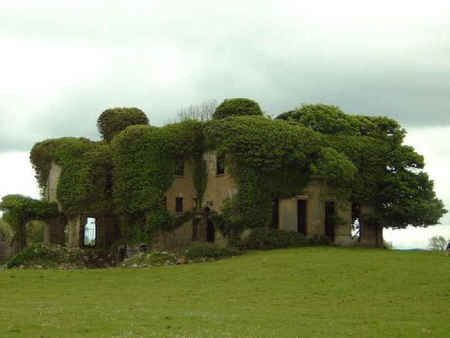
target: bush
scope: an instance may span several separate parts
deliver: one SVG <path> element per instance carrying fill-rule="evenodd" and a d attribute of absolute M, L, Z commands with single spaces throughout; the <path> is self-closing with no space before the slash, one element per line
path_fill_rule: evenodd
<path fill-rule="evenodd" d="M 306 246 L 310 245 L 315 244 L 313 241 L 307 238 L 303 234 L 296 232 L 290 232 L 279 230 L 267 228 L 255 228 L 250 234 L 250 235 L 241 242 L 241 247 L 245 249 L 254 249 L 267 250 L 280 248 L 297 247 Z"/>
<path fill-rule="evenodd" d="M 252 100 L 245 98 L 235 98 L 233 99 L 227 99 L 222 102 L 216 109 L 213 115 L 213 119 L 220 119 L 225 118 L 231 116 L 256 115 L 264 115 L 258 103 Z"/>
<path fill-rule="evenodd" d="M 185 251 L 185 257 L 188 259 L 193 259 L 193 260 L 201 258 L 221 258 L 234 256 L 242 254 L 239 250 L 231 248 L 220 248 L 215 246 L 211 244 L 202 243 L 198 244 L 192 246 Z"/>
<path fill-rule="evenodd" d="M 47 247 L 40 244 L 36 244 L 24 249 L 16 255 L 10 258 L 7 262 L 7 268 L 22 267 L 29 267 L 38 266 L 46 268 L 51 268 L 60 266 L 67 267 L 73 267 L 77 268 L 84 267 L 94 268 L 99 267 L 107 267 L 115 264 L 113 256 L 110 252 L 100 249 L 84 249 L 60 247 Z"/>
<path fill-rule="evenodd" d="M 145 113 L 141 110 L 137 108 L 127 108 L 118 108 L 108 109 L 103 112 L 100 116 L 97 121 L 97 125 L 98 129 L 102 136 L 105 141 L 110 142 L 115 135 L 129 126 L 134 125 L 148 125 L 149 121 Z"/>

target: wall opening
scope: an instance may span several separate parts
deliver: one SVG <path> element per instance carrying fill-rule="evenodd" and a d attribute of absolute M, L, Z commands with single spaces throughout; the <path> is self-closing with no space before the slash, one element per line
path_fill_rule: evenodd
<path fill-rule="evenodd" d="M 306 235 L 307 231 L 307 201 L 305 200 L 297 200 L 297 231 L 302 234 Z"/>
<path fill-rule="evenodd" d="M 333 201 L 326 201 L 325 204 L 325 235 L 332 241 L 334 241 L 335 233 L 335 202 Z"/>
<path fill-rule="evenodd" d="M 212 222 L 208 219 L 206 232 L 207 238 L 206 238 L 208 242 L 214 243 L 215 241 L 215 228 Z"/>
<path fill-rule="evenodd" d="M 356 239 L 360 241 L 362 235 L 361 226 L 361 217 L 360 204 L 358 203 L 352 203 L 352 239 Z"/>
<path fill-rule="evenodd" d="M 96 234 L 97 236 L 96 227 L 96 220 L 97 219 L 88 217 L 84 229 L 83 246 L 86 247 L 95 247 L 96 243 Z"/>
<path fill-rule="evenodd" d="M 279 228 L 279 199 L 273 199 L 272 202 L 272 228 L 277 229 Z"/>

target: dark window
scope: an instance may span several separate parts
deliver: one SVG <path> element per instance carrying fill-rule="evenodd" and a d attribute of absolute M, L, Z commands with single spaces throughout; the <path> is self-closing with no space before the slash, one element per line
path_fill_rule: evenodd
<path fill-rule="evenodd" d="M 176 212 L 183 212 L 183 198 L 181 197 L 176 197 Z"/>
<path fill-rule="evenodd" d="M 327 201 L 325 204 L 325 235 L 332 241 L 334 241 L 335 229 L 335 202 L 333 201 Z"/>
<path fill-rule="evenodd" d="M 278 199 L 274 199 L 273 201 L 272 199 L 272 227 L 276 229 L 278 229 L 279 225 L 279 201 Z"/>
<path fill-rule="evenodd" d="M 298 232 L 303 234 L 306 235 L 307 231 L 307 218 L 306 216 L 307 204 L 306 200 L 298 200 L 297 203 L 297 212 L 298 220 L 297 218 L 298 224 L 297 223 L 298 228 Z"/>
<path fill-rule="evenodd" d="M 217 175 L 226 173 L 225 172 L 225 160 L 224 156 L 220 156 L 216 158 L 217 171 Z"/>
<path fill-rule="evenodd" d="M 175 175 L 180 176 L 184 176 L 184 161 L 185 160 L 181 159 L 177 161 L 177 164 L 175 170 Z"/>

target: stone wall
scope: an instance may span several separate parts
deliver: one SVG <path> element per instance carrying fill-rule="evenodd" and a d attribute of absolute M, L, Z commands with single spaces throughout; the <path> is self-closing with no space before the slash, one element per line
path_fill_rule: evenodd
<path fill-rule="evenodd" d="M 0 241 L 0 262 L 4 262 L 5 261 L 9 258 L 11 253 L 11 249 L 7 243 L 3 241 Z"/>
<path fill-rule="evenodd" d="M 83 217 L 83 216 L 78 215 L 76 216 L 72 216 L 68 218 L 67 227 L 68 225 L 69 239 L 67 245 L 68 247 L 73 248 L 77 248 L 82 247 L 84 239 L 84 227 L 86 223 L 87 219 L 87 217 Z"/>
<path fill-rule="evenodd" d="M 193 182 L 193 159 L 189 159 L 184 162 L 184 176 L 175 176 L 174 180 L 171 186 L 167 191 L 165 195 L 167 199 L 167 208 L 170 213 L 176 213 L 176 197 L 183 198 L 183 211 L 187 211 L 191 210 L 195 207 L 195 203 L 194 199 L 196 196 L 195 190 Z"/>
<path fill-rule="evenodd" d="M 361 205 L 361 209 L 360 232 L 361 230 L 360 244 L 364 246 L 375 247 L 379 247 L 379 248 L 383 247 L 384 243 L 383 238 L 383 228 L 381 225 L 371 224 L 364 220 L 364 215 L 368 215 L 374 212 L 374 210 L 372 207 L 365 205 Z"/>
<path fill-rule="evenodd" d="M 45 220 L 46 224 L 44 230 L 44 243 L 47 245 L 54 245 L 52 244 L 64 245 L 65 241 L 65 234 L 64 229 L 67 222 L 66 218 L 62 215 Z"/>
<path fill-rule="evenodd" d="M 58 208 L 61 212 L 61 206 L 57 198 L 57 188 L 59 180 L 61 175 L 62 169 L 62 167 L 53 162 L 52 161 L 51 166 L 49 173 L 47 184 L 47 188 L 46 197 L 48 202 L 55 202 L 58 204 Z"/>
<path fill-rule="evenodd" d="M 203 157 L 206 162 L 208 175 L 208 181 L 206 189 L 203 200 L 203 204 L 213 210 L 214 210 L 220 213 L 223 201 L 227 198 L 230 198 L 237 193 L 237 186 L 235 180 L 229 175 L 226 165 L 224 174 L 217 174 L 217 167 L 216 152 L 214 151 L 204 153 Z"/>
<path fill-rule="evenodd" d="M 307 236 L 321 236 L 325 235 L 325 208 L 327 200 L 335 202 L 336 212 L 339 217 L 343 222 L 334 226 L 334 243 L 340 245 L 345 245 L 351 243 L 351 203 L 346 201 L 340 201 L 337 197 L 333 190 L 328 187 L 325 182 L 318 180 L 312 180 L 305 188 L 302 194 L 288 199 L 280 199 L 279 204 L 279 229 L 287 231 L 297 231 L 298 227 L 297 204 L 298 200 L 306 200 L 306 232 Z"/>

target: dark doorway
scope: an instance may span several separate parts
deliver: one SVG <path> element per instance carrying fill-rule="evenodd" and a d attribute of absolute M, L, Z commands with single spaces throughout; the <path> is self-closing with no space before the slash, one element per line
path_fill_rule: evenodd
<path fill-rule="evenodd" d="M 192 241 L 196 241 L 198 238 L 198 231 L 200 220 L 199 218 L 194 218 L 192 222 L 193 227 L 192 230 Z"/>
<path fill-rule="evenodd" d="M 298 200 L 297 203 L 297 214 L 298 228 L 298 232 L 303 234 L 306 235 L 307 229 L 307 216 L 306 212 L 307 208 L 307 201 L 305 200 Z"/>
<path fill-rule="evenodd" d="M 272 199 L 272 228 L 277 229 L 279 228 L 279 201 L 278 199 L 274 199 L 273 201 Z"/>
<path fill-rule="evenodd" d="M 206 231 L 206 238 L 208 242 L 214 243 L 215 239 L 215 228 L 212 222 L 208 219 Z"/>
<path fill-rule="evenodd" d="M 325 235 L 332 241 L 334 241 L 335 233 L 335 224 L 334 220 L 335 212 L 335 202 L 333 201 L 328 201 L 326 202 L 325 203 Z"/>

